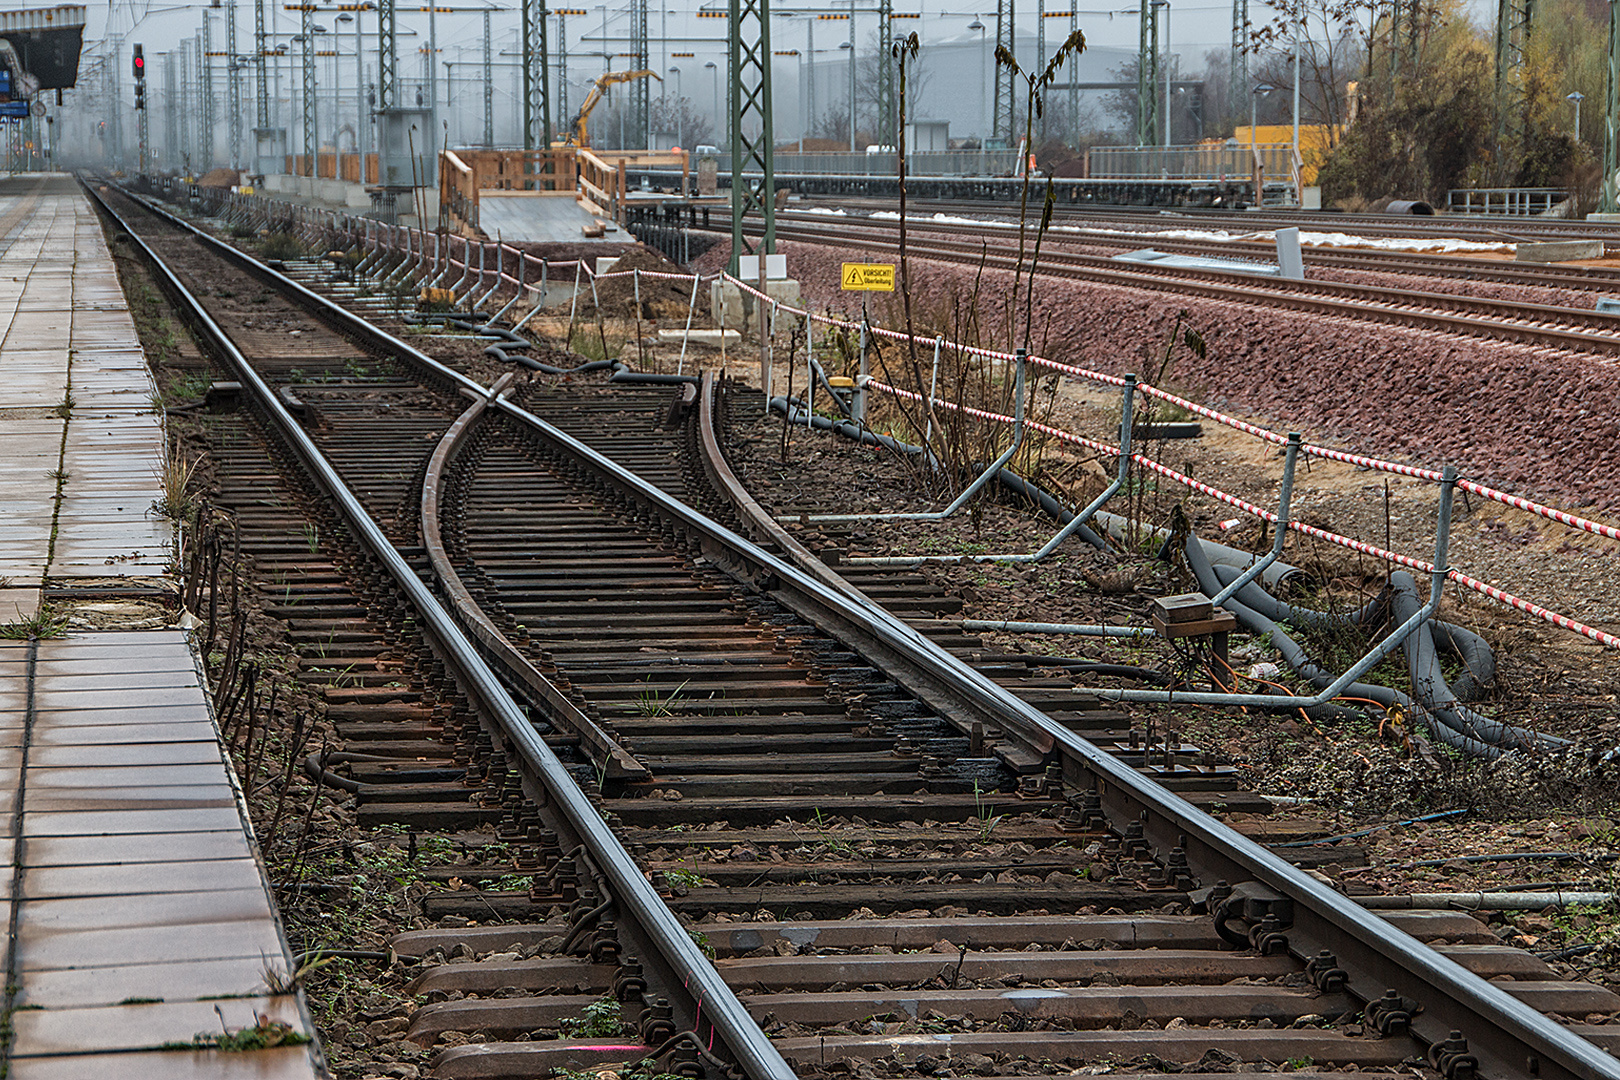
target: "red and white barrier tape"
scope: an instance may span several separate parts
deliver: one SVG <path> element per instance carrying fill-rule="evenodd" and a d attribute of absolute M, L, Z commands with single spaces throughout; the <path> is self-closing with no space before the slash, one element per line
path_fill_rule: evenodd
<path fill-rule="evenodd" d="M 1620 638 L 1521 598 L 1453 568 L 1448 570 L 1447 576 L 1467 588 L 1612 648 L 1620 648 Z M 1287 526 L 1291 530 L 1424 573 L 1432 573 L 1435 564 L 1293 520 Z M 1277 514 L 1133 452 L 1133 461 L 1176 482 L 1272 523 L 1277 522 Z M 1026 426 L 1064 441 L 1118 457 L 1119 448 L 1044 424 L 1026 420 Z M 1010 424 L 1015 422 L 1013 417 L 950 402 L 935 401 L 933 406 L 986 420 Z M 870 379 L 868 386 L 912 401 L 923 402 L 925 396 Z"/>

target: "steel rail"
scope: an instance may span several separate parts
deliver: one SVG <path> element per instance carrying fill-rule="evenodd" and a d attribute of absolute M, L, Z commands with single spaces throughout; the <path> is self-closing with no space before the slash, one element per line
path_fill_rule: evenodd
<path fill-rule="evenodd" d="M 795 1080 L 794 1073 L 669 909 L 603 819 L 448 612 L 399 553 L 340 476 L 226 334 L 166 264 L 89 185 L 85 186 L 110 217 L 138 244 L 164 286 L 227 361 L 366 548 L 377 558 L 424 620 L 424 632 L 440 654 L 458 667 L 468 689 L 480 698 L 514 746 L 541 790 L 528 793 L 539 804 L 552 800 L 583 841 L 615 891 L 621 908 L 636 920 L 658 947 L 658 955 L 642 957 L 644 964 L 662 959 L 676 977 L 668 984 L 702 1002 L 702 1011 L 751 1080 Z M 344 310 L 178 218 L 137 198 L 141 205 L 231 255 L 242 265 L 329 315 Z M 346 311 L 344 324 L 487 401 L 491 391 Z M 683 1009 L 687 1026 L 696 1018 L 690 1005 Z"/>
<path fill-rule="evenodd" d="M 1445 1039 L 1453 1029 L 1462 1030 L 1483 1062 L 1494 1064 L 1484 1075 L 1620 1077 L 1620 1061 L 1384 922 L 1347 897 L 1334 891 L 1077 736 L 933 644 L 925 636 L 868 601 L 851 600 L 842 592 L 828 595 L 824 605 L 846 620 L 858 623 L 919 664 L 959 672 L 960 686 L 992 716 L 1046 732 L 1064 757 L 1066 783 L 1082 779 L 1070 774 L 1070 765 L 1101 783 L 1104 802 L 1121 822 L 1148 813 L 1147 827 L 1166 851 L 1178 845 L 1207 877 L 1219 874 L 1232 882 L 1254 878 L 1294 899 L 1297 929 L 1307 913 L 1306 933 L 1319 947 L 1334 950 L 1339 964 L 1351 972 L 1351 990 L 1369 1001 L 1391 987 L 1424 1003 L 1430 1015 L 1413 1018 L 1413 1030 L 1431 1043 Z M 721 455 L 703 463 L 751 529 L 770 535 L 769 516 L 747 494 Z M 761 551 L 758 560 L 786 585 L 796 580 Z M 718 437 L 705 431 L 700 438 L 711 457 L 719 451 Z M 713 409 L 700 403 L 699 417 L 712 423 Z M 837 573 L 824 565 L 814 573 L 818 581 Z"/>
<path fill-rule="evenodd" d="M 573 733 L 594 751 L 606 778 L 629 781 L 646 780 L 651 774 L 647 768 L 576 706 L 521 653 L 480 608 L 446 553 L 440 523 L 441 490 L 447 471 L 488 406 L 489 399 L 479 398 L 445 431 L 430 457 L 423 482 L 419 510 L 419 520 L 424 547 L 436 579 L 467 634 L 483 648 L 488 659 L 533 703 L 555 721 Z M 508 372 L 490 388 L 494 397 L 507 392 L 517 375 Z"/>
<path fill-rule="evenodd" d="M 1450 280 L 1485 281 L 1525 287 L 1620 292 L 1620 271 L 1598 267 L 1579 267 L 1560 264 L 1521 264 L 1472 259 L 1464 255 L 1390 249 L 1311 247 L 1312 265 L 1330 269 L 1443 278 Z M 1275 244 L 1264 240 L 1251 240 L 1237 236 L 1225 241 L 1202 241 L 1153 235 L 1153 229 L 1135 233 L 1122 230 L 1106 231 L 1107 225 L 1096 225 L 1097 232 L 1071 232 L 1057 228 L 1047 234 L 1047 245 L 1062 243 L 1133 249 L 1147 245 L 1166 252 L 1266 260 L 1275 259 Z M 939 223 L 922 216 L 908 221 L 909 230 L 966 233 L 974 235 L 1004 235 L 1017 227 L 1017 222 Z M 827 224 L 828 216 L 801 211 L 783 211 L 777 217 L 786 224 Z M 865 223 L 875 228 L 898 229 L 898 222 L 851 214 L 843 221 Z M 1087 220 L 1077 217 L 1066 221 L 1054 216 L 1054 224 L 1074 227 Z"/>
<path fill-rule="evenodd" d="M 1575 238 L 1612 240 L 1615 236 L 1613 225 L 1566 220 L 1555 225 L 1546 220 L 1500 216 L 1352 214 L 1275 209 L 1234 211 L 1217 208 L 1199 207 L 1128 206 L 1063 202 L 1061 196 L 1054 206 L 1054 220 L 1098 220 L 1148 224 L 1179 220 L 1198 227 L 1228 226 L 1240 229 L 1279 226 L 1350 228 L 1364 235 L 1407 236 L 1436 233 L 1471 234 L 1501 238 L 1510 235 L 1527 238 Z M 1011 212 L 1013 204 L 984 199 L 912 198 L 908 201 L 915 210 L 958 210 L 978 212 Z M 894 199 L 863 196 L 812 196 L 818 201 L 850 204 L 864 202 L 880 209 L 893 209 Z"/>
<path fill-rule="evenodd" d="M 1094 266 L 1081 256 L 1044 256 L 1038 274 L 1115 286 L 1194 295 L 1207 299 L 1337 316 L 1360 321 L 1399 325 L 1593 354 L 1620 354 L 1620 317 L 1542 305 L 1484 302 L 1465 297 L 1384 290 L 1393 298 L 1413 297 L 1437 301 L 1436 308 L 1449 306 L 1474 309 L 1479 314 L 1448 314 L 1442 310 L 1405 308 L 1383 300 L 1374 287 L 1280 280 L 1264 277 L 1173 269 L 1134 264 L 1127 270 L 1111 260 L 1097 258 Z M 1013 269 L 1015 256 L 986 252 L 971 242 L 933 241 L 907 244 L 912 257 L 986 265 L 996 269 Z M 858 243 L 881 249 L 898 251 L 898 242 L 885 238 L 857 237 L 830 229 L 817 230 L 784 226 L 777 229 L 782 239 L 822 245 Z M 1614 328 L 1613 335 L 1508 321 L 1495 309 L 1521 310 L 1550 317 L 1576 316 L 1577 321 Z"/>
<path fill-rule="evenodd" d="M 1620 1061 L 1415 940 L 1044 715 L 877 605 L 827 588 L 818 580 L 665 492 L 563 431 L 508 400 L 497 398 L 491 403 L 637 503 L 686 529 L 710 558 L 825 628 L 915 668 L 925 679 L 950 689 L 967 707 L 1061 754 L 1067 783 L 1079 791 L 1091 782 L 1114 821 L 1142 820 L 1145 838 L 1166 851 L 1179 846 L 1203 874 L 1236 882 L 1255 880 L 1293 899 L 1293 930 L 1316 948 L 1333 949 L 1358 996 L 1371 1000 L 1391 988 L 1420 1002 L 1424 1010 L 1412 1019 L 1412 1032 L 1433 1046 L 1458 1029 L 1468 1038 L 1486 1076 L 1620 1080 Z M 370 329 L 405 355 L 445 374 L 486 399 L 489 391 L 376 328 Z M 319 300 L 323 309 L 343 310 L 293 282 L 286 286 Z M 371 326 L 347 312 L 342 314 L 357 325 Z M 280 283 L 287 280 L 264 267 L 265 274 Z M 261 265 L 237 252 L 244 263 Z"/>

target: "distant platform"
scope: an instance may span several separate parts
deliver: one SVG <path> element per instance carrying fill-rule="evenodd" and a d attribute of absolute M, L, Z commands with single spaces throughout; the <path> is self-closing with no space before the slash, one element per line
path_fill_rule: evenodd
<path fill-rule="evenodd" d="M 479 193 L 478 210 L 478 226 L 487 238 L 516 242 L 632 244 L 634 239 L 610 219 L 593 213 L 570 194 L 547 194 L 486 190 Z"/>

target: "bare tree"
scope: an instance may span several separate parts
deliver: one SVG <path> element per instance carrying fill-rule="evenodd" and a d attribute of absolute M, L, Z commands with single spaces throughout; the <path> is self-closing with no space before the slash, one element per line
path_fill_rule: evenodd
<path fill-rule="evenodd" d="M 1336 146 L 1348 121 L 1348 85 L 1365 71 L 1376 23 L 1371 18 L 1371 0 L 1275 0 L 1273 20 L 1256 28 L 1250 37 L 1251 69 L 1255 84 L 1268 84 L 1288 92 L 1269 95 L 1268 115 L 1291 115 L 1291 90 L 1294 81 L 1293 58 L 1297 30 L 1300 61 L 1300 122 L 1327 126 L 1329 147 Z"/>

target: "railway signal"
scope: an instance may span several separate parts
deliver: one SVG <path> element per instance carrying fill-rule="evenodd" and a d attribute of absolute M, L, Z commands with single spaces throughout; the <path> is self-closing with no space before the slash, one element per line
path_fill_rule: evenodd
<path fill-rule="evenodd" d="M 132 63 L 134 78 L 134 107 L 137 112 L 138 124 L 138 172 L 144 175 L 147 167 L 148 143 L 148 124 L 146 106 L 146 92 L 145 88 L 146 68 L 142 43 L 133 44 Z"/>

